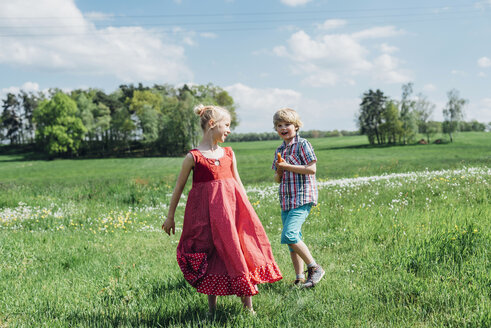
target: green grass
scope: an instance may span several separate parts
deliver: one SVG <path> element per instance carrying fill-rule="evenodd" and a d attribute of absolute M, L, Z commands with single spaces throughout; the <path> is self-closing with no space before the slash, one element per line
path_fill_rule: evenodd
<path fill-rule="evenodd" d="M 184 280 L 175 260 L 175 249 L 180 235 L 168 237 L 160 229 L 182 158 L 166 158 L 33 161 L 23 161 L 21 155 L 0 156 L 0 327 L 34 326 L 59 327 L 137 327 L 287 327 L 312 326 L 313 322 L 323 327 L 348 327 L 357 326 L 380 327 L 483 327 L 491 325 L 491 239 L 490 172 L 491 146 L 489 133 L 461 133 L 453 144 L 388 147 L 368 147 L 363 137 L 312 139 L 318 158 L 318 177 L 321 182 L 319 205 L 313 209 L 304 227 L 305 240 L 318 262 L 323 264 L 327 272 L 324 280 L 313 290 L 291 289 L 290 282 L 294 276 L 286 246 L 279 244 L 280 216 L 270 165 L 277 142 L 232 143 L 249 196 L 269 236 L 275 257 L 285 278 L 275 284 L 259 286 L 260 293 L 252 299 L 258 316 L 252 318 L 243 313 L 237 297 L 220 297 L 216 318 L 205 318 L 207 306 L 206 297 L 197 293 Z M 180 228 L 184 207 L 180 206 L 177 213 L 177 223 Z M 394 174 L 385 178 L 358 179 L 357 177 Z M 429 171 L 450 169 L 439 173 L 423 173 Z M 421 172 L 398 176 L 394 173 Z"/>

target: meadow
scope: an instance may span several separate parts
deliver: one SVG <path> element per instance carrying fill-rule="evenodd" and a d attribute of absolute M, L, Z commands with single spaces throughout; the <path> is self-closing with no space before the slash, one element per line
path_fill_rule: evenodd
<path fill-rule="evenodd" d="M 294 276 L 287 248 L 279 243 L 281 223 L 275 185 L 272 177 L 271 164 L 278 141 L 230 143 L 236 154 L 242 181 L 270 239 L 275 257 L 285 278 L 275 284 L 259 285 L 260 292 L 253 300 L 257 315 L 251 316 L 243 312 L 238 297 L 219 297 L 217 315 L 208 318 L 206 296 L 199 294 L 185 282 L 175 259 L 175 250 L 181 230 L 185 196 L 178 207 L 176 235 L 169 237 L 160 229 L 181 163 L 183 158 L 122 158 L 39 161 L 27 160 L 29 154 L 0 154 L 0 327 L 358 327 L 491 327 L 491 209 L 490 202 L 491 168 L 491 133 L 460 133 L 452 144 L 373 147 L 367 144 L 366 137 L 348 137 L 311 139 L 318 158 L 319 203 L 312 211 L 303 231 L 306 242 L 319 263 L 326 269 L 326 276 L 315 289 L 303 290 L 291 287 Z"/>

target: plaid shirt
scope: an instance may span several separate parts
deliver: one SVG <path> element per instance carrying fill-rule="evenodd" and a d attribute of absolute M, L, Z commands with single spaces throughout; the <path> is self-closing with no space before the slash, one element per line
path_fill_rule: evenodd
<path fill-rule="evenodd" d="M 285 170 L 282 177 L 279 187 L 279 197 L 281 205 L 283 211 L 287 211 L 309 203 L 317 204 L 318 193 L 315 175 L 298 174 Z M 305 165 L 317 160 L 312 145 L 305 139 L 299 137 L 298 132 L 293 141 L 288 146 L 284 141 L 276 150 L 272 168 L 276 171 L 277 153 L 280 153 L 282 158 L 289 164 L 298 165 Z"/>

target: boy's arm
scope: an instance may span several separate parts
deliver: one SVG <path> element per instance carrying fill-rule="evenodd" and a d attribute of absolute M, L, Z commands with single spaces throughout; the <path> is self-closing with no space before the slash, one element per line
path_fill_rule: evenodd
<path fill-rule="evenodd" d="M 305 165 L 300 165 L 288 164 L 287 162 L 283 162 L 277 163 L 277 166 L 278 170 L 286 170 L 294 173 L 308 175 L 315 175 L 316 173 L 316 161 L 313 161 Z"/>

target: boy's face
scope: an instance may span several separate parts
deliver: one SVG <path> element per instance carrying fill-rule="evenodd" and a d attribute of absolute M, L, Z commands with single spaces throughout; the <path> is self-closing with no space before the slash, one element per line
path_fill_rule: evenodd
<path fill-rule="evenodd" d="M 279 136 L 284 140 L 286 144 L 290 143 L 295 137 L 297 132 L 297 130 L 294 124 L 282 121 L 281 121 L 276 124 L 276 130 Z"/>

